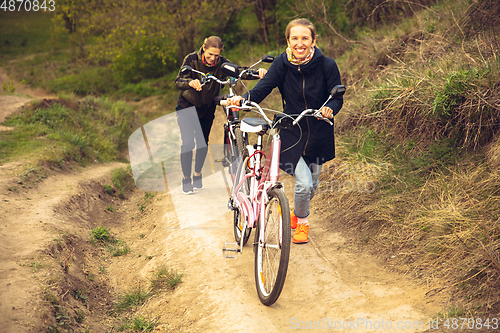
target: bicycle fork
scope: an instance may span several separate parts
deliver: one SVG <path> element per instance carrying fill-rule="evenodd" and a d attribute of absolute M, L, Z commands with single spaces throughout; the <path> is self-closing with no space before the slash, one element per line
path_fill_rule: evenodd
<path fill-rule="evenodd" d="M 265 236 L 266 220 L 266 208 L 269 201 L 267 193 L 273 188 L 278 187 L 282 188 L 282 184 L 278 182 L 279 178 L 279 163 L 281 143 L 280 136 L 276 133 L 273 137 L 272 144 L 268 152 L 268 156 L 270 157 L 269 163 L 266 162 L 265 173 L 262 177 L 263 181 L 263 185 L 260 209 L 260 216 L 259 241 L 256 245 L 261 247 L 268 246 L 275 246 L 273 245 L 266 244 Z M 282 241 L 282 221 L 281 212 L 280 210 L 279 237 L 279 247 L 281 247 Z"/>

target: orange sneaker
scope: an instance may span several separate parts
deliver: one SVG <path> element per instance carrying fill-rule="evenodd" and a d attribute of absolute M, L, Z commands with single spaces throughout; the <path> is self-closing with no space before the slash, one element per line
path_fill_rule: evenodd
<path fill-rule="evenodd" d="M 291 229 L 296 229 L 298 221 L 298 219 L 295 215 L 293 211 L 292 211 L 290 219 L 291 223 Z"/>
<path fill-rule="evenodd" d="M 298 224 L 293 237 L 293 242 L 297 244 L 303 243 L 307 243 L 308 241 L 308 237 L 309 225 L 302 224 Z"/>

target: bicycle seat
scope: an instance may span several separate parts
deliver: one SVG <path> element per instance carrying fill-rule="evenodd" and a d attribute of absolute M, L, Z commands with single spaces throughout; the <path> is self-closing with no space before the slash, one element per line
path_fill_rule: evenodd
<path fill-rule="evenodd" d="M 270 127 L 269 124 L 264 120 L 265 119 L 248 117 L 241 120 L 240 128 L 242 132 L 253 133 L 255 133 L 263 131 L 267 131 Z"/>

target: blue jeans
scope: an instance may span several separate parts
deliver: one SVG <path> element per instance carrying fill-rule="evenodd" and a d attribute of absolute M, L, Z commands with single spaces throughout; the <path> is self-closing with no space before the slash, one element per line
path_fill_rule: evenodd
<path fill-rule="evenodd" d="M 319 176 L 321 172 L 322 165 L 313 164 L 309 167 L 301 156 L 295 170 L 295 184 L 294 207 L 294 215 L 300 218 L 306 218 L 309 214 L 309 207 L 310 201 L 313 197 L 318 186 Z"/>

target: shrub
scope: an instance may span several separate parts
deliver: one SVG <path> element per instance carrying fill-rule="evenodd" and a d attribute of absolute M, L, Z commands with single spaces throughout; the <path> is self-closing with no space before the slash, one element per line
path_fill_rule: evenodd
<path fill-rule="evenodd" d="M 144 79 L 158 78 L 173 70 L 177 69 L 176 54 L 176 48 L 172 43 L 166 39 L 148 37 L 144 36 L 135 44 L 131 44 L 127 51 L 124 51 L 115 57 L 112 67 L 116 72 L 122 82 L 131 82 L 136 83 Z"/>

